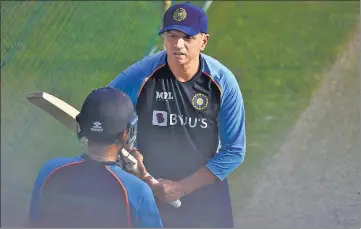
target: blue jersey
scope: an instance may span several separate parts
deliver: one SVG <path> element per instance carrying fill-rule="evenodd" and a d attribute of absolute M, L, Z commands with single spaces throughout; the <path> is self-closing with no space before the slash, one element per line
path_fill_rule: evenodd
<path fill-rule="evenodd" d="M 100 228 L 115 227 L 120 228 L 124 227 L 128 228 L 132 227 L 145 228 L 159 228 L 163 227 L 157 206 L 155 202 L 153 194 L 150 188 L 147 184 L 136 177 L 122 170 L 116 163 L 108 162 L 100 162 L 92 160 L 85 155 L 69 158 L 58 158 L 48 161 L 40 170 L 35 182 L 31 201 L 29 218 L 32 225 L 36 227 L 96 227 Z"/>
<path fill-rule="evenodd" d="M 233 223 L 221 223 L 228 220 L 231 213 L 227 177 L 232 172 L 244 161 L 245 153 L 245 115 L 242 95 L 236 79 L 229 69 L 213 58 L 204 54 L 200 55 L 200 63 L 199 72 L 188 82 L 178 82 L 167 64 L 166 52 L 162 51 L 151 56 L 147 56 L 120 73 L 108 86 L 117 88 L 127 93 L 131 98 L 136 109 L 139 120 L 138 125 L 137 147 L 144 156 L 144 163 L 148 171 L 157 178 L 163 178 L 173 180 L 179 180 L 190 175 L 204 165 L 218 178 L 216 184 L 206 186 L 182 198 L 182 207 L 178 209 L 168 208 L 168 204 L 160 207 L 164 224 L 167 228 L 167 219 L 171 218 L 169 226 L 184 227 L 212 226 L 229 227 Z"/>

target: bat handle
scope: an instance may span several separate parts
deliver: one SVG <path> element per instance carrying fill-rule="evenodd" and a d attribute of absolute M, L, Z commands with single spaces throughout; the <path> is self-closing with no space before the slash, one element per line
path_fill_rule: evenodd
<path fill-rule="evenodd" d="M 176 200 L 168 203 L 171 204 L 173 207 L 178 208 L 181 206 L 181 202 L 180 200 Z M 151 182 L 154 184 L 156 184 L 160 182 L 157 180 L 148 173 L 145 177 L 149 177 L 147 176 L 151 177 Z M 137 165 L 135 165 L 137 164 L 133 165 L 133 171 L 137 172 L 135 173 L 139 173 L 139 171 Z"/>
<path fill-rule="evenodd" d="M 180 200 L 176 200 L 176 201 L 169 202 L 173 207 L 178 208 L 181 206 L 181 202 Z M 146 177 L 149 176 L 151 177 L 151 182 L 154 184 L 160 183 L 157 181 L 159 180 L 157 180 L 148 173 L 146 176 Z"/>

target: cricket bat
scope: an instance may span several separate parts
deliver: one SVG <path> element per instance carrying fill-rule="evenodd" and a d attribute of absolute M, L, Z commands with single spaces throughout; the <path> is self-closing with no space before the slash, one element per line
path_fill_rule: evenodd
<path fill-rule="evenodd" d="M 76 117 L 80 112 L 72 106 L 60 99 L 50 94 L 43 91 L 39 92 L 35 92 L 29 93 L 26 97 L 31 103 L 43 110 L 52 116 L 61 123 L 72 131 L 76 133 L 77 131 L 77 124 Z M 139 172 L 136 159 L 126 150 L 123 148 L 121 152 L 126 160 L 127 168 L 133 171 L 134 173 L 139 174 Z M 181 205 L 181 200 L 177 200 L 169 203 L 178 209 Z M 156 179 L 149 174 L 146 175 L 151 177 L 153 183 L 160 183 Z"/>

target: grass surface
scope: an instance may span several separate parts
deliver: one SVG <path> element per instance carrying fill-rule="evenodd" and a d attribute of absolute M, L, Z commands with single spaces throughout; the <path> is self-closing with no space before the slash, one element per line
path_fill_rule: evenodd
<path fill-rule="evenodd" d="M 360 3 L 354 2 L 235 2 L 215 2 L 209 10 L 211 40 L 206 52 L 214 56 L 231 69 L 238 78 L 245 100 L 246 110 L 247 142 L 248 152 L 244 167 L 253 166 L 265 156 L 273 153 L 278 146 L 277 141 L 283 139 L 287 131 L 303 109 L 307 106 L 312 93 L 320 81 L 320 74 L 333 63 L 337 54 L 350 37 L 357 23 Z M 237 13 L 225 13 L 234 11 L 234 9 L 239 9 Z"/>
<path fill-rule="evenodd" d="M 1 3 L 2 26 L 1 61 L 5 63 L 1 71 L 1 132 L 2 182 L 16 184 L 29 189 L 41 164 L 52 157 L 66 155 L 77 155 L 84 149 L 67 129 L 27 101 L 24 96 L 29 92 L 37 90 L 44 90 L 61 98 L 78 108 L 91 89 L 105 85 L 126 67 L 146 54 L 150 49 L 161 18 L 162 2 L 140 2 L 125 1 L 121 2 L 42 2 Z M 307 105 L 310 98 L 320 79 L 318 75 L 334 61 L 337 53 L 355 28 L 358 19 L 359 9 L 359 2 L 335 1 L 326 2 L 304 1 L 300 2 L 216 1 L 208 10 L 211 39 L 205 53 L 217 58 L 234 72 L 240 84 L 246 105 L 247 155 L 244 164 L 231 177 L 232 187 L 241 192 L 247 189 L 239 184 L 246 184 L 248 178 L 243 174 L 249 174 L 260 166 L 262 161 L 272 155 L 300 113 Z M 21 162 L 21 167 L 14 168 Z"/>
<path fill-rule="evenodd" d="M 247 150 L 246 159 L 241 168 L 231 176 L 233 199 L 237 198 L 238 206 L 242 204 L 252 193 L 252 182 L 253 174 L 262 171 L 262 167 L 276 151 L 294 123 L 307 105 L 313 93 L 321 79 L 320 76 L 324 70 L 331 66 L 337 55 L 352 34 L 357 23 L 360 7 L 358 2 L 337 1 L 323 2 L 310 1 L 298 2 L 283 2 L 267 1 L 243 2 L 233 1 L 231 2 L 215 2 L 209 10 L 211 40 L 206 52 L 214 56 L 231 69 L 238 78 L 245 101 L 246 110 Z"/>

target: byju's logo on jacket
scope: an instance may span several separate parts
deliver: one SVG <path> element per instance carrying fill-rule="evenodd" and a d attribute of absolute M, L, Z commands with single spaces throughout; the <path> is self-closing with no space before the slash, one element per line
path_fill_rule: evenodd
<path fill-rule="evenodd" d="M 189 117 L 179 114 L 174 114 L 163 111 L 154 110 L 153 113 L 152 124 L 155 126 L 172 126 L 176 125 L 187 126 L 191 128 L 195 128 L 198 127 L 203 128 L 203 129 L 208 127 L 208 120 L 205 118 Z"/>

